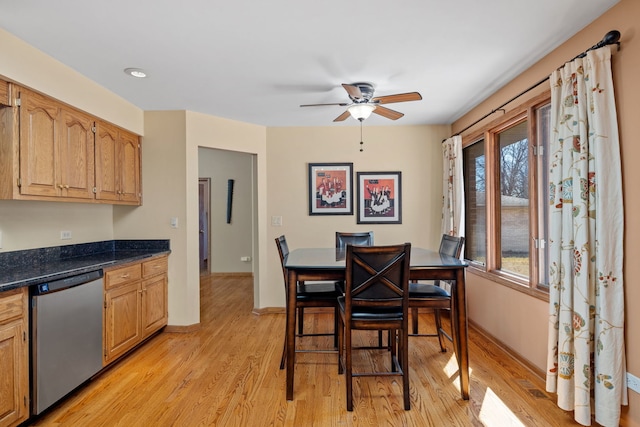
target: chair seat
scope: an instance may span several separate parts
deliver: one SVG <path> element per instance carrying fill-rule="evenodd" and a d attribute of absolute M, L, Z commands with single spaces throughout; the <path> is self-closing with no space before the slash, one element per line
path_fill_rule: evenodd
<path fill-rule="evenodd" d="M 429 283 L 409 283 L 409 299 L 418 298 L 434 298 L 451 299 L 449 292 L 439 286 Z"/>
<path fill-rule="evenodd" d="M 352 319 L 355 320 L 387 321 L 400 321 L 403 319 L 403 315 L 402 311 L 395 308 L 388 309 L 380 308 L 368 308 L 364 310 L 359 310 L 358 307 L 352 307 Z M 341 311 L 345 312 L 345 299 L 343 295 L 338 298 L 338 304 Z"/>
<path fill-rule="evenodd" d="M 341 287 L 334 282 L 306 282 L 297 285 L 297 301 L 303 301 L 309 299 L 317 300 L 318 298 L 329 299 L 335 299 L 343 294 Z"/>

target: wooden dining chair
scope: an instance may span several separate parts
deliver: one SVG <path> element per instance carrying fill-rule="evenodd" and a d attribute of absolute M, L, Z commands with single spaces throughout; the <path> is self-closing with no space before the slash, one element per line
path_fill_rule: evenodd
<path fill-rule="evenodd" d="M 337 251 L 344 253 L 346 249 L 347 244 L 366 246 L 372 246 L 374 243 L 374 236 L 373 231 L 368 231 L 364 232 L 336 232 L 335 246 Z M 378 331 L 378 347 L 383 347 L 383 336 L 382 331 Z M 340 285 L 343 290 L 344 288 L 344 284 L 342 281 Z"/>
<path fill-rule="evenodd" d="M 374 238 L 373 231 L 369 231 L 365 232 L 336 232 L 335 239 L 335 245 L 337 250 L 344 251 L 347 244 L 358 245 L 370 246 L 374 244 Z"/>
<path fill-rule="evenodd" d="M 439 280 L 427 282 L 413 282 L 409 284 L 409 306 L 411 310 L 412 328 L 411 336 L 421 336 L 438 337 L 440 346 L 442 352 L 446 352 L 445 337 L 451 341 L 453 341 L 452 337 L 442 328 L 441 315 L 441 310 L 451 310 L 452 299 L 449 291 L 442 286 L 444 282 Z M 439 253 L 457 258 L 459 258 L 465 241 L 464 237 L 456 237 L 444 234 L 441 239 Z M 427 308 L 433 310 L 436 329 L 436 333 L 430 333 L 420 334 L 418 330 L 418 313 L 420 308 Z"/>
<path fill-rule="evenodd" d="M 402 380 L 403 397 L 405 410 L 410 410 L 408 351 L 408 295 L 411 243 L 398 245 L 384 246 L 362 246 L 346 245 L 345 295 L 338 298 L 339 312 L 338 346 L 339 356 L 339 374 L 346 373 L 346 389 L 347 411 L 353 411 L 353 377 L 378 376 L 400 376 Z M 352 330 L 387 330 L 392 338 L 390 343 L 391 351 L 385 353 L 390 355 L 391 361 L 390 369 L 377 369 L 373 365 L 370 371 L 353 370 L 353 350 L 360 348 L 353 345 Z"/>
<path fill-rule="evenodd" d="M 342 295 L 342 289 L 334 282 L 297 282 L 295 290 L 290 290 L 288 286 L 288 276 L 285 261 L 289 253 L 289 249 L 285 236 L 283 235 L 275 239 L 283 271 L 286 303 L 285 308 L 288 314 L 290 309 L 298 312 L 306 307 L 324 307 L 333 309 L 334 330 L 330 333 L 311 333 L 303 334 L 301 330 L 297 335 L 298 337 L 308 336 L 334 336 L 334 349 L 328 350 L 308 350 L 300 349 L 295 351 L 300 352 L 335 352 L 338 344 L 338 338 L 337 333 L 338 329 L 337 302 L 337 298 Z M 280 369 L 284 369 L 286 361 L 287 338 L 285 330 L 285 339 L 283 351 L 281 359 Z M 289 307 L 288 302 L 288 292 L 296 291 L 296 302 L 295 307 Z"/>
<path fill-rule="evenodd" d="M 362 245 L 368 246 L 373 245 L 373 231 L 369 231 L 365 232 L 336 232 L 335 240 L 336 250 L 344 252 L 347 244 Z M 298 335 L 304 335 L 304 307 L 300 306 L 297 310 L 298 328 Z M 336 282 L 342 292 L 344 288 L 344 282 Z M 380 336 L 380 346 L 382 346 L 382 339 Z"/>

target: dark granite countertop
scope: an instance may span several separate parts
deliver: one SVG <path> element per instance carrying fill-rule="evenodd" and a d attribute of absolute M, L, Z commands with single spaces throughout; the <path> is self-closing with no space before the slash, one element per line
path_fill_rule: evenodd
<path fill-rule="evenodd" d="M 154 256 L 170 253 L 169 240 L 113 240 L 100 242 L 7 252 L 0 253 L 0 292 L 21 287 L 39 284 L 116 265 L 137 261 Z"/>

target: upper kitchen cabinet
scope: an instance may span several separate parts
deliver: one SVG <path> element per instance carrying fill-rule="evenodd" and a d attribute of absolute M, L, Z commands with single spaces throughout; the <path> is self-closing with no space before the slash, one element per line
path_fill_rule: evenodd
<path fill-rule="evenodd" d="M 112 203 L 137 205 L 141 204 L 140 165 L 140 142 L 138 136 L 109 124 L 98 121 L 96 125 L 95 145 L 96 149 L 96 199 L 108 201 Z"/>
<path fill-rule="evenodd" d="M 141 205 L 140 143 L 138 136 L 96 118 L 58 101 L 25 88 L 9 85 L 7 89 L 10 106 L 0 109 L 0 199 L 47 200 Z"/>
<path fill-rule="evenodd" d="M 94 167 L 94 149 L 93 120 L 90 116 L 62 105 L 56 101 L 28 90 L 20 88 L 18 97 L 19 103 L 19 147 L 20 169 L 16 185 L 21 196 L 33 196 L 93 199 Z"/>
<path fill-rule="evenodd" d="M 8 82 L 1 80 L 0 81 L 0 107 L 4 106 L 8 106 L 10 105 L 9 92 L 9 87 L 10 87 Z"/>

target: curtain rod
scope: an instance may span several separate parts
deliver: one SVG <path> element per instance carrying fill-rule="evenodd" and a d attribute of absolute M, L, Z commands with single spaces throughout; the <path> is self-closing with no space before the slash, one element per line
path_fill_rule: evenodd
<path fill-rule="evenodd" d="M 460 131 L 443 140 L 443 142 L 452 137 L 458 135 L 460 135 L 464 132 L 482 121 L 494 113 L 503 110 L 503 107 L 507 105 L 516 99 L 539 86 L 550 79 L 548 76 L 518 94 L 483 116 Z M 619 49 L 620 45 L 619 39 L 621 35 L 619 31 L 613 30 L 607 33 L 600 42 L 581 53 L 577 55 L 569 61 L 565 62 L 570 62 L 578 58 L 585 57 L 588 51 L 594 50 L 608 45 L 617 44 Z"/>

